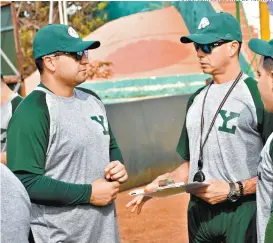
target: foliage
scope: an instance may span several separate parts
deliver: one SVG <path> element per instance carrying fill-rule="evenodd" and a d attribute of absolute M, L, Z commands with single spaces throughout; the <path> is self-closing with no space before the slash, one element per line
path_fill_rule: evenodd
<path fill-rule="evenodd" d="M 89 69 L 88 75 L 89 73 L 89 79 L 106 79 L 112 76 L 113 74 L 111 67 L 112 63 L 110 62 L 105 62 L 97 61 L 95 62 L 89 62 L 89 66 L 88 71 Z"/>
<path fill-rule="evenodd" d="M 37 69 L 32 55 L 32 43 L 36 32 L 43 26 L 48 24 L 49 20 L 50 1 L 19 1 L 15 3 L 19 28 L 19 36 L 22 54 L 23 56 L 23 78 L 27 77 Z M 80 35 L 83 38 L 107 22 L 108 17 L 106 11 L 105 12 L 108 2 L 94 1 L 81 1 L 77 2 L 73 1 L 67 1 L 68 17 L 68 25 L 72 26 Z M 95 66 L 97 67 L 90 70 L 90 78 L 95 77 L 99 77 L 108 78 L 112 73 L 110 69 L 111 63 L 97 62 L 94 64 L 90 63 L 91 68 Z M 60 23 L 58 9 L 58 2 L 54 0 L 53 13 L 53 23 Z M 97 73 L 91 73 L 93 72 L 99 72 Z"/>

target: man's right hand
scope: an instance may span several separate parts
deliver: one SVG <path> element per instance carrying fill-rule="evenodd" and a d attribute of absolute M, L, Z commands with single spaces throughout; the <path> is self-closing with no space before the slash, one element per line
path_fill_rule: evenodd
<path fill-rule="evenodd" d="M 140 213 L 145 202 L 146 202 L 151 199 L 151 197 L 143 196 L 144 195 L 140 195 L 135 197 L 125 206 L 128 208 L 132 207 L 131 210 L 132 213 L 137 212 L 137 214 L 141 214 Z M 157 189 L 159 185 L 159 181 L 162 180 L 166 179 L 168 177 L 168 173 L 166 173 L 166 174 L 158 176 L 155 180 L 146 186 L 144 190 L 146 192 L 152 192 L 156 190 Z"/>
<path fill-rule="evenodd" d="M 117 195 L 119 191 L 120 183 L 116 181 L 114 181 L 110 182 L 105 179 L 96 179 L 92 184 L 92 191 L 90 199 L 90 204 L 97 206 L 105 206 L 109 204 L 117 198 Z"/>
<path fill-rule="evenodd" d="M 170 173 L 168 173 L 158 176 L 152 183 L 148 184 L 145 188 L 145 192 L 153 192 L 159 185 L 159 181 L 162 180 L 169 178 L 176 182 L 182 182 L 187 183 L 188 179 L 189 171 L 189 163 L 188 161 L 184 161 L 177 169 Z M 140 195 L 133 198 L 125 207 L 129 208 L 131 207 L 131 211 L 133 214 L 136 210 L 138 215 L 140 213 L 145 202 L 146 202 L 152 198 L 150 197 Z"/>

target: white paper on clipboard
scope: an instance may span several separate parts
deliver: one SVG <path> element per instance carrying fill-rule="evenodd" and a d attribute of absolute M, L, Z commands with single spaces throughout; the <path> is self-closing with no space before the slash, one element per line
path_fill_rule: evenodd
<path fill-rule="evenodd" d="M 182 182 L 178 183 L 173 183 L 169 185 L 161 187 L 158 187 L 156 191 L 147 193 L 148 192 L 145 193 L 144 189 L 140 189 L 131 191 L 129 194 L 130 196 L 145 195 L 143 196 L 154 197 L 165 197 L 178 194 L 185 193 L 185 192 L 189 193 L 194 189 L 208 186 L 209 184 L 205 182 L 194 182 L 186 184 L 185 184 Z"/>

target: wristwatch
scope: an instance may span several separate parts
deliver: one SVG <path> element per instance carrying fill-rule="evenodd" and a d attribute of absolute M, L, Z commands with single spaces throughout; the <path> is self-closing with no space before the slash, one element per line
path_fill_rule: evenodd
<path fill-rule="evenodd" d="M 230 189 L 230 191 L 227 197 L 227 199 L 231 202 L 235 202 L 241 197 L 241 193 L 236 190 L 236 188 L 235 183 L 229 183 Z"/>

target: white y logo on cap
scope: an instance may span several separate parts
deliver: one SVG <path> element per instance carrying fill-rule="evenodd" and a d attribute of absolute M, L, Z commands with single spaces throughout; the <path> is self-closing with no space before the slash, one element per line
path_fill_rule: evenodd
<path fill-rule="evenodd" d="M 79 36 L 77 32 L 71 27 L 68 28 L 68 33 L 71 37 L 78 38 L 79 38 Z"/>
<path fill-rule="evenodd" d="M 210 25 L 210 23 L 208 19 L 209 18 L 203 17 L 205 18 L 202 18 L 198 27 L 198 29 L 202 29 L 205 28 Z"/>

